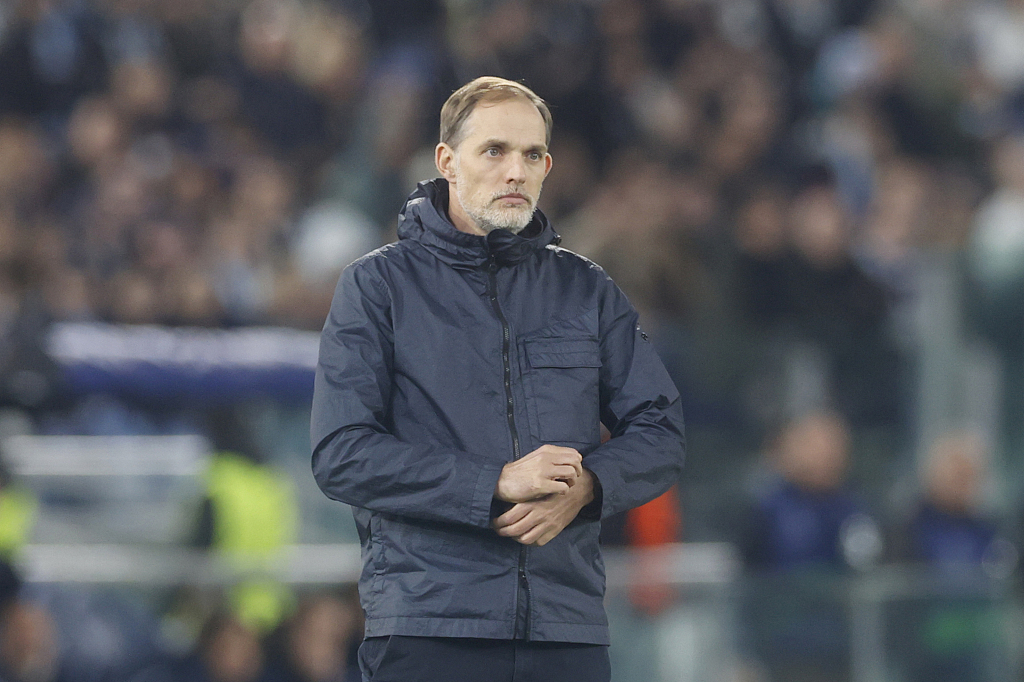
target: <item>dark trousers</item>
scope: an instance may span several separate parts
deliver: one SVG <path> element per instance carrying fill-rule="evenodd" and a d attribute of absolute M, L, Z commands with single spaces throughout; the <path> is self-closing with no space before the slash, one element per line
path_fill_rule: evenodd
<path fill-rule="evenodd" d="M 364 682 L 609 682 L 611 673 L 607 646 L 599 645 L 464 638 L 411 637 L 394 635 L 389 637 L 374 637 L 364 640 L 359 650 L 359 662 Z"/>

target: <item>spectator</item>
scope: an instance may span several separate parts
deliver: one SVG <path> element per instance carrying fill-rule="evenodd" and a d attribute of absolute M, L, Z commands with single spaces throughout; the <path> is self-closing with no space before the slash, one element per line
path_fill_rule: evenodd
<path fill-rule="evenodd" d="M 8 682 L 72 682 L 70 678 L 62 672 L 58 634 L 54 621 L 46 609 L 32 601 L 17 599 L 5 606 L 0 614 L 0 679 Z"/>
<path fill-rule="evenodd" d="M 880 534 L 864 503 L 844 486 L 851 437 L 845 422 L 834 413 L 816 412 L 791 421 L 771 448 L 779 478 L 775 487 L 757 501 L 748 527 L 745 554 L 752 576 L 743 599 L 744 625 L 742 632 L 749 655 L 762 662 L 774 679 L 796 682 L 832 682 L 850 679 L 850 634 L 842 577 L 849 567 L 868 568 L 880 552 Z"/>
<path fill-rule="evenodd" d="M 132 676 L 131 682 L 272 682 L 265 668 L 265 656 L 259 639 L 255 632 L 226 611 L 214 613 L 206 622 L 191 654 L 181 659 L 171 659 L 151 666 Z"/>
<path fill-rule="evenodd" d="M 995 573 L 1005 575 L 1010 572 L 1004 562 L 1013 560 L 1008 541 L 1000 536 L 997 524 L 982 511 L 980 492 L 986 477 L 986 453 L 979 435 L 969 431 L 951 431 L 937 439 L 930 449 L 923 477 L 923 496 L 905 531 L 902 551 L 898 553 L 903 560 L 922 564 L 943 572 L 965 571 L 986 566 Z"/>
<path fill-rule="evenodd" d="M 996 186 L 977 211 L 969 251 L 969 266 L 974 288 L 976 306 L 971 306 L 979 328 L 998 352 L 1005 384 L 1002 397 L 1002 445 L 1011 461 L 1019 463 L 1024 460 L 1024 340 L 1024 135 L 1012 135 L 996 141 L 992 149 L 992 167 Z"/>
<path fill-rule="evenodd" d="M 843 570 L 849 567 L 865 568 L 878 556 L 880 538 L 876 525 L 863 502 L 845 486 L 850 444 L 850 433 L 844 420 L 834 413 L 814 412 L 791 422 L 784 428 L 772 453 L 778 479 L 774 487 L 755 503 L 744 552 L 751 568 L 775 572 L 808 569 Z"/>
<path fill-rule="evenodd" d="M 214 550 L 233 567 L 244 574 L 255 573 L 256 577 L 245 577 L 231 588 L 229 599 L 233 615 L 239 622 L 261 634 L 267 633 L 280 623 L 291 606 L 293 596 L 288 586 L 269 577 L 259 577 L 287 544 L 293 542 L 297 533 L 298 511 L 293 483 L 285 475 L 266 464 L 266 456 L 236 408 L 212 409 L 209 418 L 209 434 L 216 452 L 207 472 L 207 498 L 204 502 L 196 539 L 198 545 Z"/>
<path fill-rule="evenodd" d="M 349 589 L 344 594 L 316 593 L 307 596 L 300 603 L 296 611 L 283 625 L 271 640 L 271 668 L 280 682 L 359 682 L 361 675 L 356 657 L 358 646 L 362 639 L 362 614 L 355 589 Z"/>
<path fill-rule="evenodd" d="M 9 568 L 6 564 L 31 537 L 37 512 L 38 501 L 32 492 L 13 481 L 5 463 L 0 460 L 0 560 L 2 568 L 0 572 L 0 585 L 6 586 L 13 583 L 6 578 Z"/>
<path fill-rule="evenodd" d="M 789 229 L 793 252 L 786 303 L 790 322 L 800 342 L 805 345 L 818 368 L 819 404 L 796 405 L 797 410 L 832 404 L 855 424 L 898 423 L 901 416 L 900 407 L 899 359 L 888 333 L 888 292 L 881 284 L 866 275 L 853 258 L 850 247 L 852 217 L 845 208 L 830 178 L 820 175 L 811 179 L 797 195 L 791 207 Z"/>
<path fill-rule="evenodd" d="M 987 577 L 1004 578 L 1013 571 L 1017 558 L 1016 549 L 1000 534 L 996 522 L 982 511 L 980 492 L 986 473 L 986 452 L 981 438 L 974 431 L 949 431 L 932 443 L 923 474 L 923 495 L 915 512 L 903 529 L 897 557 L 930 570 L 939 580 L 939 592 L 924 600 L 913 600 L 903 606 L 895 617 L 892 647 L 908 672 L 907 679 L 917 682 L 979 682 L 988 678 L 989 656 L 1000 648 L 999 637 L 992 637 L 993 605 L 986 596 Z M 940 635 L 943 630 L 953 634 Z"/>

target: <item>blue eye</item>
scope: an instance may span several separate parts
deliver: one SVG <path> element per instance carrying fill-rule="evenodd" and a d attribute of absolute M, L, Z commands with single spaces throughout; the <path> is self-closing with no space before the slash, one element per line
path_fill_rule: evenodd
<path fill-rule="evenodd" d="M 493 156 L 498 156 L 499 152 L 500 151 L 496 148 L 493 147 L 486 149 L 486 153 L 490 156 L 495 157 Z"/>

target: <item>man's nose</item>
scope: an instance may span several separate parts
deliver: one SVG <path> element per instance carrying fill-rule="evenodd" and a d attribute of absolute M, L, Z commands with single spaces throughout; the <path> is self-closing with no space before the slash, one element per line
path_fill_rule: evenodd
<path fill-rule="evenodd" d="M 525 183 L 526 179 L 526 165 L 524 160 L 520 154 L 510 154 L 506 170 L 506 182 L 510 183 L 521 184 Z"/>

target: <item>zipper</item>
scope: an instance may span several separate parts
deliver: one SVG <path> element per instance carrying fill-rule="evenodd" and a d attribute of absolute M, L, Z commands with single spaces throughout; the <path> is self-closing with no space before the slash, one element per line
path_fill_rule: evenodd
<path fill-rule="evenodd" d="M 506 411 L 508 424 L 512 438 L 514 461 L 521 458 L 520 444 L 514 416 L 514 405 L 511 382 L 510 348 L 511 344 L 510 328 L 498 302 L 496 277 L 497 265 L 492 255 L 488 264 L 489 299 L 502 327 L 502 353 L 503 375 L 506 400 Z M 529 640 L 531 627 L 531 593 L 526 570 L 528 547 L 521 544 L 518 559 L 514 637 L 518 639 Z M 524 627 L 520 637 L 519 619 L 520 607 L 520 592 L 525 590 L 526 596 Z"/>
<path fill-rule="evenodd" d="M 508 423 L 512 438 L 514 460 L 518 460 L 521 456 L 519 440 L 515 424 L 513 399 L 511 383 L 510 348 L 511 339 L 509 325 L 500 307 L 497 296 L 496 272 L 497 265 L 492 256 L 489 263 L 488 272 L 490 294 L 489 296 L 494 310 L 502 326 L 502 356 L 504 385 L 506 397 L 506 411 Z"/>

